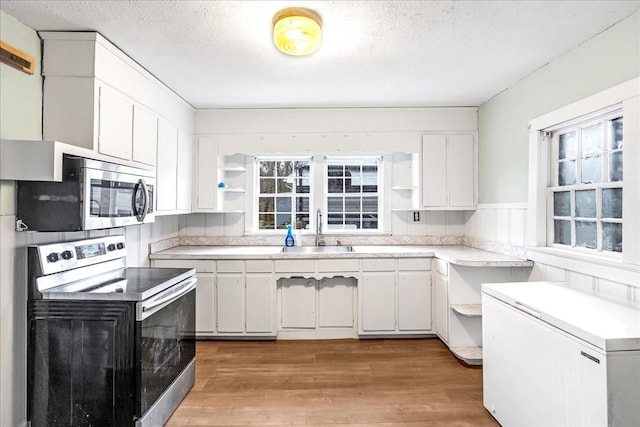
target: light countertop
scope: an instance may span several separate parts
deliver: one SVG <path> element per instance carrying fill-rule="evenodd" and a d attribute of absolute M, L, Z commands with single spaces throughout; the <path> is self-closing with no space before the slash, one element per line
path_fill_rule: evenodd
<path fill-rule="evenodd" d="M 281 246 L 206 246 L 184 245 L 167 249 L 150 254 L 150 259 L 210 259 L 214 260 L 235 259 L 267 259 L 280 260 L 284 259 L 369 258 L 418 258 L 423 257 L 430 258 L 435 257 L 453 264 L 472 267 L 527 267 L 532 266 L 533 262 L 478 249 L 462 246 L 421 246 L 399 245 L 364 246 L 353 246 L 353 252 L 283 253 Z"/>

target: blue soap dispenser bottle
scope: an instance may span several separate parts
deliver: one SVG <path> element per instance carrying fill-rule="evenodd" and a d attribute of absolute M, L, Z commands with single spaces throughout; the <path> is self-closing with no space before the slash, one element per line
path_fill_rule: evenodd
<path fill-rule="evenodd" d="M 287 228 L 287 234 L 285 238 L 285 246 L 290 247 L 294 246 L 295 243 L 294 238 L 292 232 L 292 226 L 290 223 Z"/>

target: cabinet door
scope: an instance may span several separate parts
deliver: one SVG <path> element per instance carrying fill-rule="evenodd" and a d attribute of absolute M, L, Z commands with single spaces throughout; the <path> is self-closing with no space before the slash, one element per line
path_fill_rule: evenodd
<path fill-rule="evenodd" d="M 191 210 L 192 180 L 192 169 L 193 147 L 192 136 L 185 132 L 179 130 L 178 135 L 177 158 L 177 195 L 176 206 L 178 210 Z"/>
<path fill-rule="evenodd" d="M 215 329 L 215 317 L 214 276 L 210 274 L 197 274 L 198 279 L 196 291 L 196 335 L 212 335 Z"/>
<path fill-rule="evenodd" d="M 152 165 L 156 164 L 158 126 L 158 119 L 153 113 L 143 107 L 134 104 L 133 109 L 133 149 L 132 160 L 134 161 Z"/>
<path fill-rule="evenodd" d="M 426 207 L 441 207 L 446 206 L 447 202 L 447 144 L 445 135 L 437 134 L 423 135 L 422 146 L 422 205 Z"/>
<path fill-rule="evenodd" d="M 448 201 L 448 205 L 452 207 L 474 207 L 475 203 L 475 173 L 474 160 L 475 156 L 474 139 L 473 135 L 465 134 L 467 135 L 450 135 L 447 147 L 447 159 L 446 163 L 447 169 Z"/>
<path fill-rule="evenodd" d="M 243 300 L 244 288 L 243 283 L 244 279 L 242 274 L 218 274 L 216 280 L 216 299 L 217 331 L 220 333 L 242 333 L 244 330 L 244 304 Z"/>
<path fill-rule="evenodd" d="M 157 195 L 157 211 L 170 211 L 176 209 L 177 176 L 178 136 L 177 128 L 170 123 L 163 120 L 159 120 L 158 125 L 158 144 L 156 173 Z"/>
<path fill-rule="evenodd" d="M 359 296 L 361 299 L 361 323 L 360 327 L 363 332 L 387 331 L 395 331 L 396 327 L 395 320 L 396 305 L 395 294 L 395 272 L 386 272 L 382 273 L 364 273 L 362 276 L 362 285 L 359 284 L 360 291 Z"/>
<path fill-rule="evenodd" d="M 448 342 L 448 314 L 449 310 L 448 289 L 448 279 L 441 274 L 434 271 L 432 274 L 433 286 L 433 327 L 434 331 L 445 343 Z"/>
<path fill-rule="evenodd" d="M 427 331 L 431 329 L 431 291 L 430 276 L 428 272 L 412 271 L 414 272 L 398 272 L 398 329 L 401 331 Z"/>
<path fill-rule="evenodd" d="M 205 138 L 200 138 L 197 143 L 197 155 L 195 161 L 197 170 L 196 173 L 196 199 L 195 208 L 199 211 L 211 211 L 215 210 L 216 204 L 215 198 L 217 190 L 217 148 L 215 144 L 212 140 Z"/>
<path fill-rule="evenodd" d="M 133 112 L 133 106 L 132 102 L 116 92 L 101 85 L 99 93 L 98 151 L 102 154 L 113 156 L 127 160 L 131 160 L 132 156 Z"/>
<path fill-rule="evenodd" d="M 284 328 L 316 328 L 316 281 L 313 279 L 282 279 L 281 284 L 281 326 Z"/>
<path fill-rule="evenodd" d="M 354 312 L 353 308 L 354 302 L 354 284 L 352 279 L 340 277 L 336 278 L 328 278 L 320 281 L 318 293 L 318 327 L 344 327 L 351 328 L 354 324 Z"/>
<path fill-rule="evenodd" d="M 276 288 L 273 276 L 269 274 L 261 275 L 246 275 L 246 333 L 275 333 L 275 292 Z"/>

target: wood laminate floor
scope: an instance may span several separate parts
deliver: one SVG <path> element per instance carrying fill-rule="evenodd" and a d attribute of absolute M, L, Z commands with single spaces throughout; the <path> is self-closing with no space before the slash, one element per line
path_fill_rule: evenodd
<path fill-rule="evenodd" d="M 166 426 L 240 426 L 244 425 L 263 426 L 297 425 L 316 426 L 498 426 L 482 405 L 482 369 L 462 366 L 438 339 L 398 339 L 390 340 L 255 341 L 198 341 L 197 346 L 195 385 L 168 422 Z"/>

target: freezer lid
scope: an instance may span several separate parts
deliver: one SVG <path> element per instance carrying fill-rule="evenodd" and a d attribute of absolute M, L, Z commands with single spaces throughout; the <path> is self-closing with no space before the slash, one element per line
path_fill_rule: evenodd
<path fill-rule="evenodd" d="M 640 310 L 599 298 L 589 294 L 568 288 L 560 282 L 515 282 L 513 283 L 493 283 L 481 285 L 483 294 L 497 299 L 606 351 L 617 351 L 640 350 Z"/>

